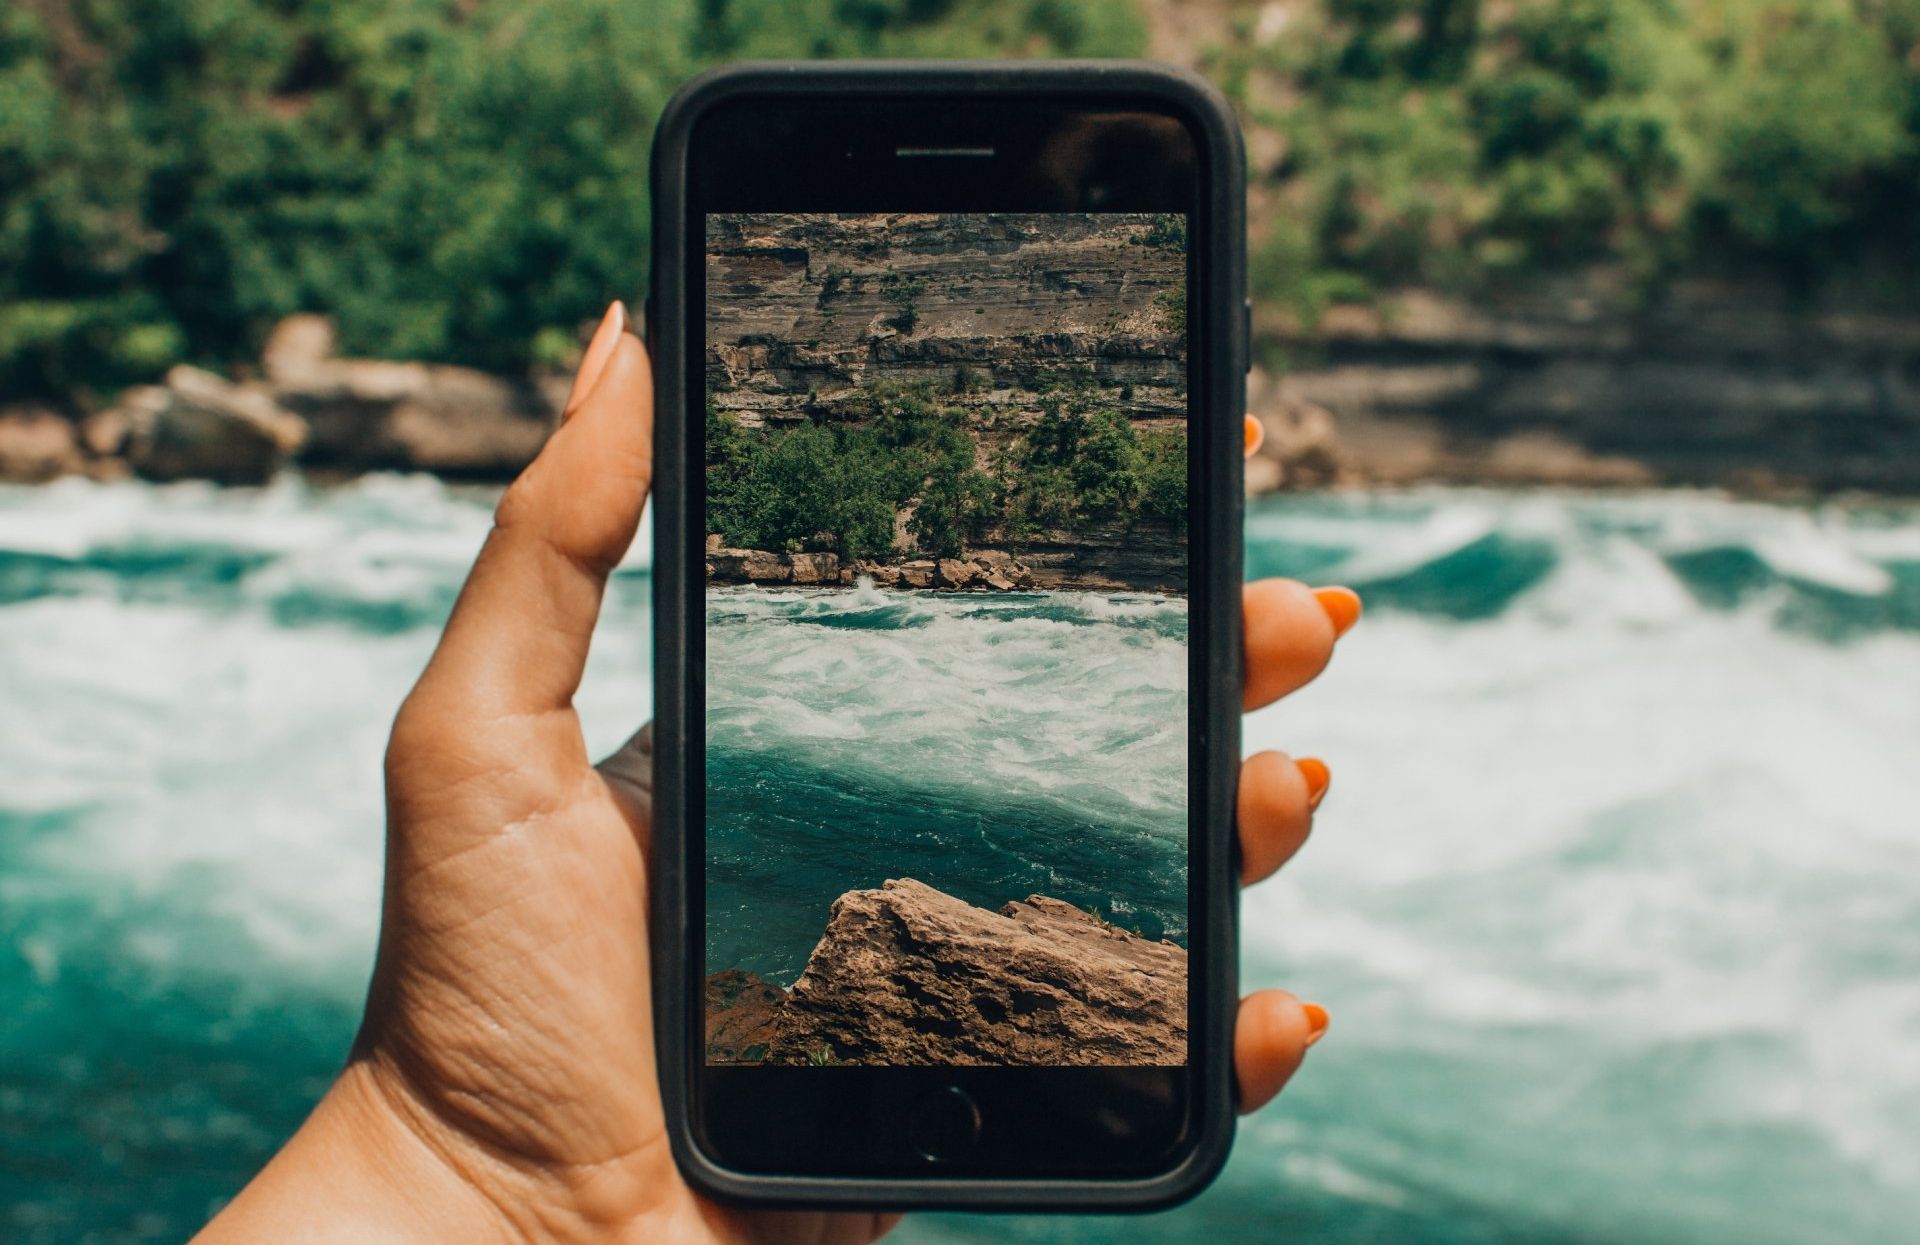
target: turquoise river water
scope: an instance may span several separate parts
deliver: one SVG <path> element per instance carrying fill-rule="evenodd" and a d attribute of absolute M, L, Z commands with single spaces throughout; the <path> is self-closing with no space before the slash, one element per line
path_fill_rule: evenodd
<path fill-rule="evenodd" d="M 1326 1003 L 1333 1029 L 1278 1104 L 1245 1122 L 1228 1172 L 1193 1205 L 1139 1220 L 923 1216 L 898 1232 L 903 1242 L 1290 1241 L 1456 1245 L 1855 1245 L 1914 1241 L 1920 1219 L 1920 509 L 1865 503 L 1796 509 L 1680 492 L 1609 496 L 1455 490 L 1269 500 L 1249 515 L 1248 571 L 1354 584 L 1370 611 L 1319 684 L 1248 721 L 1248 744 L 1326 756 L 1336 777 L 1313 840 L 1292 867 L 1245 902 L 1245 975 Z M 353 1031 L 376 930 L 381 828 L 379 759 L 390 714 L 422 663 L 488 521 L 491 496 L 419 478 L 377 477 L 325 490 L 288 479 L 260 491 L 81 483 L 0 491 L 0 1240 L 33 1242 L 182 1240 L 266 1158 L 324 1088 Z M 1180 687 L 1178 602 L 1067 596 L 1007 599 L 733 593 L 716 597 L 717 661 L 779 677 L 785 663 L 840 661 L 866 673 L 859 711 L 809 718 L 764 693 L 715 697 L 723 793 L 811 786 L 823 801 L 906 787 L 931 812 L 987 809 L 970 841 L 900 839 L 900 854 L 982 899 L 1051 888 L 1178 937 L 1183 929 L 1163 808 L 1178 777 L 1156 764 Z M 580 705 L 594 747 L 617 745 L 649 704 L 648 563 L 638 552 L 616 574 Z M 959 671 L 997 645 L 1007 678 L 1045 674 L 1057 712 L 984 723 L 940 710 L 943 671 L 888 641 L 937 632 Z M 787 974 L 815 929 L 793 928 L 710 947 L 712 955 Z M 1057 821 L 1080 829 L 1039 863 L 1014 848 Z M 1031 763 L 1040 742 L 1087 758 L 1064 780 Z M 834 627 L 843 644 L 780 649 L 767 636 Z M 831 889 L 844 864 L 803 843 Z"/>

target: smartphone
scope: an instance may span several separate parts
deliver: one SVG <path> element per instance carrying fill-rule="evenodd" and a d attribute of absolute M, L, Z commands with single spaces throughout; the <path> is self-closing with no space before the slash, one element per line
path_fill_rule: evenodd
<path fill-rule="evenodd" d="M 688 1180 L 717 1199 L 767 1205 L 1127 1210 L 1169 1205 L 1205 1187 L 1231 1144 L 1236 899 L 1232 800 L 1239 757 L 1241 452 L 1246 361 L 1243 158 L 1231 110 L 1196 76 L 1144 63 L 985 63 L 751 64 L 696 78 L 667 107 L 655 136 L 650 330 L 658 387 L 654 534 L 657 1038 L 672 1147 Z"/>

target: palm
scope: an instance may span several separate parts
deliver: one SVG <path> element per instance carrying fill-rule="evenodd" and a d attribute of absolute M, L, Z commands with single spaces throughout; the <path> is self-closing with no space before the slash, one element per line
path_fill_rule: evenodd
<path fill-rule="evenodd" d="M 388 767 L 393 879 L 378 971 L 362 1054 L 398 1074 L 406 1091 L 452 1137 L 553 1179 L 571 1200 L 585 1196 L 645 1240 L 866 1242 L 880 1235 L 891 1221 L 874 1215 L 754 1215 L 728 1211 L 698 1197 L 681 1179 L 666 1144 L 653 1043 L 644 899 L 650 826 L 645 736 L 639 736 L 598 771 L 589 765 L 577 718 L 570 710 L 480 724 L 415 713 L 417 699 L 397 724 Z"/>

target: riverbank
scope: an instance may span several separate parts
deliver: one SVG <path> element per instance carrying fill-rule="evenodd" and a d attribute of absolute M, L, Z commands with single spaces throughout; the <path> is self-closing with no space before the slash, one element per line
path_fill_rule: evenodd
<path fill-rule="evenodd" d="M 199 478 L 229 485 L 259 485 L 290 467 L 325 479 L 385 471 L 423 471 L 451 480 L 505 482 L 529 463 L 556 424 L 571 382 L 563 374 L 511 379 L 460 367 L 337 357 L 332 324 L 322 316 L 290 316 L 269 335 L 258 364 L 225 376 L 185 365 L 172 368 L 155 384 L 132 387 L 100 410 L 79 405 L 63 410 L 40 404 L 0 407 L 0 481 L 34 483 L 78 474 L 100 480 L 136 478 L 157 482 Z"/>
<path fill-rule="evenodd" d="M 1249 384 L 1249 409 L 1264 421 L 1272 450 L 1250 465 L 1248 484 L 1254 494 L 1294 487 L 1388 487 L 1419 483 L 1574 486 L 1591 488 L 1712 487 L 1749 497 L 1795 498 L 1852 492 L 1920 496 L 1920 316 L 1833 304 L 1801 304 L 1777 285 L 1758 280 L 1677 282 L 1655 303 L 1640 305 L 1619 292 L 1617 276 L 1594 270 L 1470 304 L 1417 288 L 1398 291 L 1369 305 L 1335 306 L 1310 325 L 1270 307 L 1256 315 L 1257 354 L 1286 361 L 1283 372 L 1256 370 Z"/>
<path fill-rule="evenodd" d="M 996 548 L 970 549 L 953 558 L 931 558 L 897 554 L 886 558 L 843 559 L 833 552 L 780 552 L 725 547 L 715 533 L 708 538 L 705 568 L 707 583 L 808 587 L 867 585 L 883 589 L 973 592 L 1046 591 L 1136 591 L 1175 596 L 1186 594 L 1186 567 L 1184 542 L 1143 540 L 1124 555 L 1115 545 L 1037 541 L 1023 546 L 1020 554 Z"/>
<path fill-rule="evenodd" d="M 1474 308 L 1411 289 L 1371 307 L 1336 308 L 1311 327 L 1269 311 L 1257 317 L 1258 355 L 1286 360 L 1283 368 L 1256 367 L 1248 378 L 1248 409 L 1264 424 L 1265 444 L 1246 469 L 1249 495 L 1308 489 L 1394 488 L 1429 483 L 1629 489 L 1704 485 L 1746 497 L 1788 499 L 1854 493 L 1920 497 L 1920 319 L 1795 308 L 1763 289 L 1682 286 L 1657 310 L 1608 307 L 1584 285 L 1572 285 Z M 326 479 L 388 470 L 425 471 L 453 480 L 508 481 L 533 457 L 556 422 L 569 385 L 564 374 L 510 379 L 458 367 L 337 358 L 326 319 L 297 315 L 275 329 L 257 366 L 227 377 L 184 366 L 102 408 L 0 405 L 0 482 L 40 482 L 68 476 L 257 484 L 290 467 Z M 1020 554 L 1036 570 L 1047 559 Z M 1142 578 L 1122 569 L 1116 583 Z"/>

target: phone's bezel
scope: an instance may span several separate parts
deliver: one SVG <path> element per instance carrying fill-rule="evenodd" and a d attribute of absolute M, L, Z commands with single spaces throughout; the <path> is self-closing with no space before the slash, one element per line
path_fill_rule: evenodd
<path fill-rule="evenodd" d="M 1245 364 L 1243 180 L 1237 128 L 1220 96 L 1198 78 L 1165 67 L 1126 62 L 744 65 L 692 81 L 662 115 L 654 149 L 654 262 L 648 321 L 657 374 L 654 589 L 656 730 L 653 906 L 658 1053 L 670 1136 L 684 1174 L 710 1195 L 759 1204 L 1142 1209 L 1174 1202 L 1204 1186 L 1224 1160 L 1232 1134 L 1231 1030 L 1235 985 L 1236 848 L 1231 814 L 1239 744 L 1241 423 Z M 1190 910 L 1189 1053 L 1184 1068 L 708 1068 L 703 1030 L 704 571 L 701 469 L 704 401 L 704 216 L 709 211 L 1066 211 L 1183 210 L 1189 214 L 1189 308 Z M 1135 198 L 1095 205 L 1070 177 L 1056 187 L 971 171 L 964 186 L 931 162 L 918 164 L 882 198 L 860 195 L 911 121 L 919 145 L 1019 147 L 1021 116 L 1066 110 L 1091 114 L 1148 113 L 1173 120 L 1191 143 L 1194 173 L 1176 210 L 1147 173 L 1125 180 Z M 1045 1103 L 999 1135 L 1044 1143 L 943 1168 L 881 1160 L 891 1142 L 866 1146 L 859 1171 L 835 1161 L 861 1149 L 834 1139 L 888 1137 L 910 1096 L 960 1082 L 990 1111 Z M 846 160 L 822 170 L 820 142 L 792 157 L 780 184 L 734 173 L 751 162 L 702 149 L 701 129 L 720 116 L 738 133 L 742 108 L 772 119 L 804 112 L 840 120 Z M 1133 1101 L 1146 1118 L 1173 1094 L 1181 1125 L 1159 1145 L 1045 1162 L 1072 1130 L 1048 1124 Z M 774 1144 L 749 1165 L 718 1153 L 704 1121 L 737 1101 L 760 1113 Z"/>

